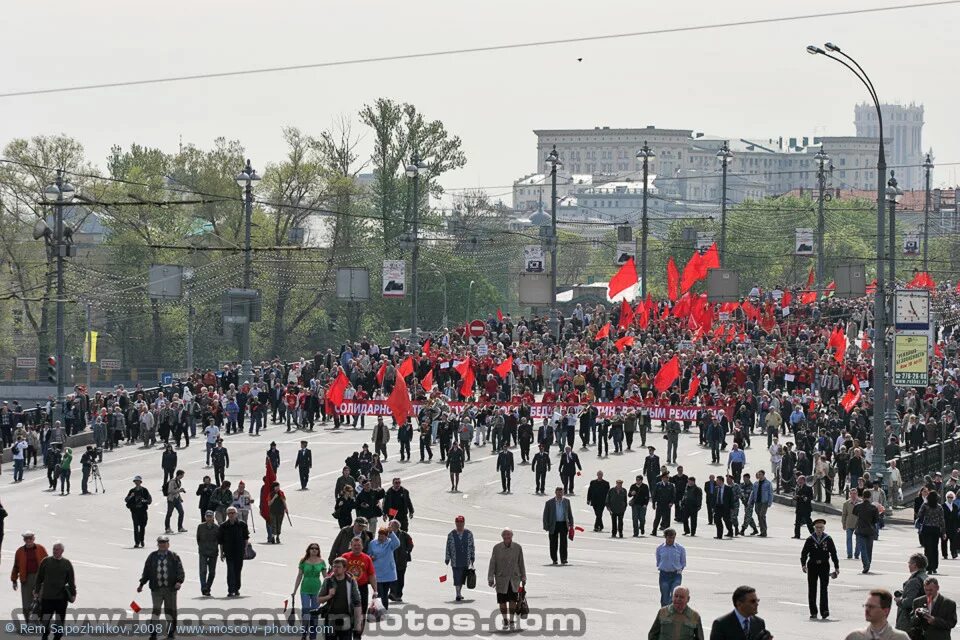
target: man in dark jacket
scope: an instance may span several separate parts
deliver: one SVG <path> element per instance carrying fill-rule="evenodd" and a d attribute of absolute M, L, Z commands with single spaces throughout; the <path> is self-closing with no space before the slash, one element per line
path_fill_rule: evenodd
<path fill-rule="evenodd" d="M 145 532 L 148 516 L 148 508 L 152 501 L 152 498 L 148 490 L 142 486 L 142 479 L 139 475 L 134 477 L 134 487 L 131 488 L 125 498 L 126 507 L 130 510 L 133 523 L 133 530 L 134 534 L 135 548 L 144 546 L 144 540 Z"/>
<path fill-rule="evenodd" d="M 814 531 L 813 524 L 811 519 L 813 496 L 812 488 L 806 484 L 806 477 L 800 474 L 797 478 L 797 485 L 795 493 L 795 515 L 794 534 L 793 538 L 800 539 L 800 529 L 801 525 L 805 525 L 812 536 Z"/>
<path fill-rule="evenodd" d="M 660 475 L 660 482 L 653 486 L 651 493 L 651 497 L 655 510 L 655 514 L 651 534 L 657 536 L 659 530 L 666 530 L 670 525 L 670 518 L 671 510 L 676 501 L 676 491 L 674 486 L 669 480 L 669 473 L 665 471 Z"/>
<path fill-rule="evenodd" d="M 705 498 L 708 518 L 708 525 L 713 525 L 713 516 L 716 500 L 716 478 L 712 473 L 704 484 L 703 489 L 703 494 Z"/>
<path fill-rule="evenodd" d="M 697 486 L 695 477 L 689 477 L 683 494 L 682 505 L 684 535 L 696 536 L 698 514 L 702 507 L 703 503 L 703 491 Z"/>
<path fill-rule="evenodd" d="M 201 518 L 205 518 L 206 512 L 211 509 L 210 504 L 211 496 L 218 487 L 212 483 L 210 476 L 203 476 L 203 482 L 198 487 L 196 494 L 199 498 L 199 507 Z"/>
<path fill-rule="evenodd" d="M 614 487 L 610 489 L 606 496 L 606 505 L 611 514 L 612 526 L 612 532 L 611 537 L 618 537 L 623 538 L 623 522 L 624 516 L 628 503 L 628 496 L 627 491 L 623 486 L 623 481 L 618 479 Z"/>
<path fill-rule="evenodd" d="M 914 633 L 910 637 L 918 637 L 927 640 L 948 640 L 951 636 L 951 631 L 957 624 L 956 602 L 939 594 L 939 583 L 937 577 L 929 576 L 924 580 L 924 594 L 914 600 L 913 613 Z"/>
<path fill-rule="evenodd" d="M 646 476 L 649 487 L 654 487 L 660 475 L 661 467 L 659 458 L 655 453 L 656 448 L 652 446 L 648 448 L 649 455 L 644 459 L 643 474 Z"/>
<path fill-rule="evenodd" d="M 350 467 L 344 466 L 342 470 L 342 475 L 336 479 L 334 494 L 335 501 L 340 496 L 344 487 L 349 486 L 355 489 L 357 482 L 355 478 L 351 473 Z"/>
<path fill-rule="evenodd" d="M 498 454 L 496 464 L 496 469 L 500 473 L 502 488 L 501 493 L 511 493 L 511 476 L 514 469 L 514 458 L 512 453 L 509 449 L 509 443 L 504 441 L 502 449 Z"/>
<path fill-rule="evenodd" d="M 167 638 L 174 638 L 177 618 L 177 593 L 185 580 L 185 574 L 181 560 L 178 555 L 170 550 L 169 537 L 161 534 L 157 539 L 157 550 L 148 555 L 139 581 L 137 592 L 142 592 L 144 585 L 148 583 L 151 592 L 152 602 L 151 624 L 153 629 L 157 628 L 161 607 L 165 615 L 170 621 Z M 156 640 L 158 634 L 154 630 L 150 638 Z"/>
<path fill-rule="evenodd" d="M 839 562 L 835 544 L 832 538 L 824 532 L 826 524 L 825 519 L 817 519 L 814 523 L 815 532 L 807 538 L 801 552 L 800 560 L 803 572 L 808 576 L 808 602 L 810 610 L 810 619 L 815 620 L 818 614 L 817 597 L 817 585 L 819 581 L 819 613 L 825 621 L 829 616 L 828 584 L 831 577 L 836 578 L 839 572 Z M 832 560 L 834 572 L 830 573 L 829 568 Z"/>
<path fill-rule="evenodd" d="M 558 469 L 563 487 L 566 495 L 574 495 L 574 488 L 576 473 L 582 469 L 578 455 L 572 451 L 571 447 L 567 446 L 561 455 L 558 464 Z"/>
<path fill-rule="evenodd" d="M 590 482 L 587 494 L 587 505 L 592 506 L 595 514 L 594 532 L 603 532 L 603 515 L 606 505 L 607 495 L 610 490 L 610 485 L 608 481 L 604 480 L 602 471 L 598 471 L 595 479 Z"/>
<path fill-rule="evenodd" d="M 724 526 L 726 527 L 727 537 L 733 537 L 732 523 L 731 518 L 732 510 L 735 498 L 735 494 L 731 487 L 725 485 L 723 476 L 717 476 L 715 484 L 716 496 L 714 506 L 714 523 L 716 527 L 717 533 L 716 539 L 723 539 Z"/>
<path fill-rule="evenodd" d="M 308 442 L 305 440 L 300 443 L 301 447 L 297 454 L 295 466 L 299 473 L 299 477 L 301 486 L 301 490 L 307 490 L 307 486 L 309 479 L 312 466 L 312 453 L 308 447 Z"/>
<path fill-rule="evenodd" d="M 396 602 L 402 602 L 403 591 L 405 583 L 405 574 L 408 564 L 412 559 L 411 555 L 414 547 L 413 540 L 409 534 L 401 529 L 399 521 L 395 520 L 391 520 L 390 525 L 390 529 L 398 538 L 400 542 L 400 546 L 394 551 L 394 556 L 397 574 L 397 578 L 391 585 L 389 600 Z"/>
<path fill-rule="evenodd" d="M 897 607 L 896 628 L 902 631 L 909 632 L 913 626 L 913 618 L 912 613 L 915 600 L 924 594 L 924 587 L 923 582 L 926 578 L 927 560 L 923 554 L 915 553 L 908 559 L 908 569 L 911 573 L 907 580 L 903 584 L 902 589 L 895 599 Z"/>
<path fill-rule="evenodd" d="M 683 522 L 684 518 L 682 514 L 683 504 L 683 497 L 686 491 L 688 476 L 684 473 L 683 466 L 679 465 L 675 474 L 669 479 L 674 486 L 677 500 L 675 506 L 675 516 L 674 518 L 676 522 Z"/>
<path fill-rule="evenodd" d="M 363 550 L 365 554 L 369 544 L 372 538 L 372 534 L 368 531 L 368 520 L 363 517 L 357 517 L 351 526 L 343 527 L 339 532 L 333 542 L 331 548 L 328 558 L 336 558 L 350 551 L 351 542 L 354 537 L 360 537 L 363 541 Z"/>
<path fill-rule="evenodd" d="M 221 552 L 221 561 L 226 561 L 227 569 L 228 597 L 238 597 L 241 586 L 241 576 L 245 552 L 249 537 L 249 531 L 246 523 L 239 519 L 237 509 L 232 506 L 227 509 L 227 520 L 221 524 L 218 534 L 218 541 Z"/>
<path fill-rule="evenodd" d="M 643 482 L 643 475 L 637 475 L 635 483 L 630 488 L 628 492 L 629 504 L 632 514 L 633 537 L 638 537 L 645 534 L 645 516 L 650 497 L 650 493 L 649 486 Z"/>
<path fill-rule="evenodd" d="M 211 596 L 211 587 L 215 577 L 219 543 L 219 527 L 215 520 L 215 511 L 207 510 L 204 515 L 204 521 L 198 525 L 196 535 L 200 567 L 200 573 L 199 578 L 202 596 Z"/>
<path fill-rule="evenodd" d="M 535 493 L 542 496 L 545 492 L 545 486 L 546 474 L 550 469 L 552 464 L 548 453 L 545 449 L 543 444 L 540 444 L 538 453 L 533 456 L 531 463 L 531 469 L 535 474 L 536 489 Z"/>
<path fill-rule="evenodd" d="M 383 502 L 383 510 L 385 515 L 390 518 L 397 519 L 400 523 L 400 528 L 404 531 L 408 531 L 409 519 L 414 516 L 414 507 L 408 490 L 401 485 L 401 480 L 398 476 L 392 479 L 392 485 L 386 492 Z"/>
<path fill-rule="evenodd" d="M 712 625 L 710 636 L 710 640 L 729 640 L 734 639 L 757 640 L 770 636 L 766 631 L 765 621 L 756 615 L 758 610 L 759 598 L 754 588 L 745 585 L 735 588 L 732 597 L 734 608 L 730 613 L 715 620 Z"/>
<path fill-rule="evenodd" d="M 165 485 L 174 475 L 176 471 L 178 462 L 178 455 L 173 449 L 173 445 L 167 444 L 163 453 L 162 454 L 162 460 L 161 464 L 164 475 L 163 484 Z"/>

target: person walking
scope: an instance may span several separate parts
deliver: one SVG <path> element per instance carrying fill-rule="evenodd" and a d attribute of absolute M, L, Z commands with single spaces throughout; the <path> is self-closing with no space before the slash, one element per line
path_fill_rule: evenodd
<path fill-rule="evenodd" d="M 451 484 L 451 492 L 458 492 L 459 479 L 465 464 L 465 450 L 460 445 L 458 441 L 454 440 L 450 450 L 446 458 L 445 464 L 449 471 Z M 498 469 L 499 467 L 500 459 L 498 455 Z"/>
<path fill-rule="evenodd" d="M 675 588 L 680 586 L 682 579 L 682 573 L 686 566 L 686 553 L 684 548 L 676 542 L 676 531 L 669 527 L 664 533 L 664 542 L 656 549 L 655 554 L 656 565 L 659 573 L 659 582 L 662 608 L 671 602 L 671 597 Z"/>
<path fill-rule="evenodd" d="M 767 521 L 766 516 L 769 509 L 773 502 L 773 488 L 771 483 L 766 477 L 766 472 L 762 469 L 757 471 L 756 476 L 756 482 L 753 483 L 748 501 L 748 509 L 752 508 L 757 516 L 757 522 L 760 537 L 767 537 Z"/>
<path fill-rule="evenodd" d="M 171 444 L 166 444 L 161 457 L 161 465 L 163 473 L 163 484 L 166 484 L 175 474 L 178 464 L 178 455 Z"/>
<path fill-rule="evenodd" d="M 531 470 L 535 475 L 535 482 L 536 486 L 535 491 L 535 495 L 545 495 L 545 489 L 546 474 L 550 469 L 552 464 L 548 453 L 545 449 L 543 444 L 540 444 L 538 453 L 533 456 L 531 463 Z"/>
<path fill-rule="evenodd" d="M 214 510 L 218 524 L 222 524 L 226 519 L 226 511 L 233 503 L 233 495 L 231 489 L 231 482 L 228 480 L 223 480 L 220 486 L 213 491 L 208 502 L 209 509 Z"/>
<path fill-rule="evenodd" d="M 280 535 L 285 515 L 289 520 L 289 512 L 285 495 L 281 488 L 280 483 L 275 481 L 271 487 L 271 494 L 269 500 L 269 506 L 271 538 L 268 544 L 280 544 Z"/>
<path fill-rule="evenodd" d="M 728 459 L 727 468 L 729 473 L 733 475 L 734 482 L 739 483 L 741 480 L 742 473 L 746 463 L 746 459 L 745 452 L 741 449 L 737 443 L 733 443 L 732 448 L 728 455 Z"/>
<path fill-rule="evenodd" d="M 218 533 L 218 542 L 220 549 L 220 560 L 226 563 L 227 573 L 228 597 L 238 597 L 241 586 L 241 577 L 246 548 L 249 540 L 249 530 L 245 522 L 239 519 L 237 509 L 231 506 L 227 510 L 227 519 L 220 525 Z"/>
<path fill-rule="evenodd" d="M 154 629 L 150 636 L 150 640 L 156 640 L 158 636 L 157 632 L 161 606 L 165 616 L 169 621 L 167 638 L 174 639 L 177 621 L 177 593 L 186 579 L 182 562 L 178 555 L 170 550 L 170 541 L 168 535 L 162 535 L 157 538 L 157 550 L 149 554 L 145 562 L 139 581 L 137 592 L 142 592 L 144 585 L 148 583 L 152 599 L 151 628 Z"/>
<path fill-rule="evenodd" d="M 391 531 L 397 536 L 400 541 L 400 546 L 395 550 L 394 554 L 397 574 L 397 578 L 391 586 L 389 597 L 390 601 L 401 603 L 403 602 L 403 592 L 405 585 L 405 575 L 408 563 L 412 561 L 412 552 L 414 548 L 414 544 L 411 536 L 405 531 L 401 529 L 399 521 L 391 519 L 390 524 Z"/>
<path fill-rule="evenodd" d="M 387 444 L 390 439 L 390 432 L 382 417 L 378 416 L 377 422 L 374 427 L 371 441 L 374 443 L 374 452 L 381 455 L 382 460 L 387 461 Z"/>
<path fill-rule="evenodd" d="M 202 596 L 211 596 L 211 588 L 215 577 L 219 546 L 219 527 L 215 520 L 215 512 L 209 509 L 205 514 L 204 521 L 198 525 L 196 533 L 199 561 L 199 579 Z"/>
<path fill-rule="evenodd" d="M 734 499 L 734 492 L 724 483 L 724 479 L 722 475 L 718 475 L 715 482 L 716 488 L 716 499 L 714 509 L 714 515 L 713 519 L 717 534 L 715 538 L 722 541 L 725 527 L 727 537 L 733 537 L 731 517 Z"/>
<path fill-rule="evenodd" d="M 308 489 L 308 484 L 310 476 L 310 472 L 313 463 L 312 458 L 312 453 L 308 446 L 308 441 L 302 439 L 295 463 L 295 467 L 298 471 L 301 486 L 300 490 L 304 491 Z M 319 587 L 319 582 L 317 586 Z"/>
<path fill-rule="evenodd" d="M 698 520 L 698 514 L 703 505 L 703 494 L 702 490 L 696 483 L 696 478 L 691 476 L 687 478 L 687 483 L 682 499 L 682 507 L 684 535 L 696 536 Z"/>
<path fill-rule="evenodd" d="M 650 535 L 657 536 L 659 531 L 667 529 L 671 519 L 671 511 L 676 500 L 676 488 L 669 480 L 669 472 L 665 470 L 660 474 L 660 482 L 653 486 L 651 490 L 651 499 L 655 510 L 655 514 Z"/>
<path fill-rule="evenodd" d="M 511 492 L 511 476 L 514 469 L 514 458 L 513 454 L 509 449 L 509 443 L 504 441 L 502 448 L 497 457 L 496 468 L 500 474 L 502 489 L 501 493 L 507 494 Z"/>
<path fill-rule="evenodd" d="M 665 438 L 667 441 L 667 465 L 676 465 L 677 461 L 677 456 L 679 437 L 681 430 L 681 425 L 677 420 L 671 419 L 666 422 L 665 427 Z"/>
<path fill-rule="evenodd" d="M 474 537 L 471 531 L 465 528 L 465 517 L 459 514 L 455 519 L 455 528 L 447 534 L 444 563 L 451 566 L 457 602 L 463 601 L 462 592 L 466 571 L 473 568 L 476 559 Z"/>
<path fill-rule="evenodd" d="M 686 587 L 678 586 L 673 591 L 670 604 L 660 609 L 647 636 L 648 640 L 704 640 L 704 633 L 700 614 L 688 606 L 690 595 L 689 591 Z"/>
<path fill-rule="evenodd" d="M 409 490 L 403 486 L 400 477 L 393 477 L 391 486 L 385 493 L 383 499 L 383 505 L 384 521 L 388 518 L 394 518 L 400 522 L 401 529 L 405 531 L 409 531 L 409 519 L 414 518 L 414 508 Z"/>
<path fill-rule="evenodd" d="M 651 445 L 648 449 L 648 455 L 644 460 L 642 472 L 647 478 L 648 486 L 653 488 L 661 474 L 660 458 L 655 454 L 656 448 Z"/>
<path fill-rule="evenodd" d="M 863 568 L 862 573 L 868 575 L 871 565 L 873 544 L 878 534 L 877 525 L 879 521 L 879 512 L 876 506 L 871 501 L 871 490 L 864 490 L 862 501 L 853 507 L 853 513 L 857 520 L 855 531 Z"/>
<path fill-rule="evenodd" d="M 956 499 L 956 493 L 953 491 L 947 491 L 943 504 L 945 527 L 944 533 L 947 536 L 941 540 L 941 554 L 943 559 L 947 559 L 948 545 L 951 558 L 956 559 L 960 553 L 960 503 Z M 896 496 L 897 494 L 891 491 L 891 495 Z"/>
<path fill-rule="evenodd" d="M 513 531 L 505 528 L 501 533 L 502 541 L 494 546 L 491 555 L 488 571 L 488 586 L 496 588 L 497 599 L 503 623 L 503 628 L 508 629 L 513 626 L 520 590 L 525 588 L 527 579 L 522 547 L 513 541 Z M 562 497 L 562 488 L 557 488 L 558 499 L 563 499 L 569 510 L 569 500 Z"/>
<path fill-rule="evenodd" d="M 572 451 L 570 446 L 565 447 L 558 464 L 558 469 L 563 487 L 566 495 L 575 495 L 574 490 L 575 479 L 576 475 L 582 468 L 578 455 Z"/>
<path fill-rule="evenodd" d="M 794 496 L 795 506 L 794 539 L 800 539 L 800 530 L 801 526 L 806 526 L 810 534 L 813 534 L 812 511 L 813 494 L 811 487 L 806 484 L 806 476 L 801 474 L 797 478 L 797 485 Z"/>
<path fill-rule="evenodd" d="M 401 545 L 399 538 L 393 530 L 387 526 L 378 528 L 377 537 L 369 543 L 368 554 L 373 562 L 374 570 L 376 577 L 376 593 L 383 609 L 388 611 L 391 589 L 397 578 L 397 572 L 395 558 L 395 552 Z"/>
<path fill-rule="evenodd" d="M 948 640 L 951 636 L 951 631 L 957 624 L 957 609 L 956 602 L 943 596 L 939 591 L 939 583 L 937 577 L 929 576 L 924 581 L 924 594 L 914 600 L 914 636 L 928 640 Z"/>
<path fill-rule="evenodd" d="M 213 467 L 215 484 L 221 485 L 225 477 L 225 471 L 230 465 L 229 454 L 228 450 L 224 447 L 222 439 L 218 438 L 214 446 L 210 452 L 210 457 Z"/>
<path fill-rule="evenodd" d="M 896 628 L 909 633 L 913 628 L 913 610 L 915 601 L 924 594 L 924 581 L 926 577 L 927 560 L 923 554 L 915 553 L 910 556 L 908 563 L 909 576 L 902 586 L 902 590 L 895 592 L 895 602 L 897 607 Z"/>
<path fill-rule="evenodd" d="M 57 616 L 59 626 L 54 632 L 54 640 L 60 640 L 63 636 L 63 629 L 65 622 L 67 604 L 75 601 L 77 594 L 74 569 L 72 563 L 63 556 L 64 550 L 64 545 L 58 541 L 52 548 L 52 555 L 46 557 L 40 562 L 36 576 L 36 581 L 33 591 L 33 598 L 39 598 L 41 606 L 41 628 L 42 640 L 48 640 L 51 627 L 50 622 L 53 615 Z"/>
<path fill-rule="evenodd" d="M 336 500 L 333 512 L 333 516 L 337 518 L 338 524 L 341 528 L 350 527 L 353 521 L 353 512 L 356 506 L 353 486 L 345 485 Z"/>
<path fill-rule="evenodd" d="M 647 507 L 649 503 L 650 495 L 649 486 L 645 484 L 643 475 L 636 475 L 635 482 L 628 490 L 629 505 L 631 508 L 631 514 L 633 530 L 633 537 L 639 537 L 645 535 L 645 519 Z"/>
<path fill-rule="evenodd" d="M 939 501 L 939 497 L 937 491 L 930 491 L 926 498 L 925 502 L 918 511 L 917 522 L 920 526 L 920 541 L 924 549 L 924 554 L 927 559 L 927 573 L 934 575 L 938 574 L 939 558 L 939 548 L 941 539 L 946 539 L 945 513 Z"/>
<path fill-rule="evenodd" d="M 361 550 L 366 549 L 372 537 L 368 529 L 368 520 L 364 517 L 357 517 L 352 524 L 344 527 L 339 531 L 332 544 L 328 558 L 333 559 L 343 555 L 351 550 L 351 544 L 354 537 L 360 537 L 362 545 Z"/>
<path fill-rule="evenodd" d="M 556 487 L 554 498 L 546 501 L 543 512 L 543 529 L 548 532 L 550 555 L 553 565 L 557 565 L 559 547 L 559 559 L 563 565 L 567 565 L 567 539 L 570 531 L 574 526 L 573 514 L 569 499 L 564 496 L 564 491 L 563 487 Z"/>
<path fill-rule="evenodd" d="M 881 589 L 874 589 L 869 591 L 866 601 L 863 606 L 865 620 L 869 623 L 867 628 L 863 631 L 854 631 L 845 636 L 845 640 L 910 640 L 910 635 L 894 629 L 888 624 L 888 620 L 893 598 L 889 591 Z"/>
<path fill-rule="evenodd" d="M 130 510 L 133 526 L 134 544 L 134 548 L 143 547 L 145 543 L 145 531 L 148 520 L 148 507 L 152 502 L 152 498 L 148 490 L 142 484 L 142 477 L 138 475 L 133 478 L 134 486 L 129 490 L 125 500 L 125 505 Z"/>
<path fill-rule="evenodd" d="M 70 483 L 71 467 L 73 456 L 73 451 L 71 447 L 66 447 L 58 466 L 59 470 L 60 491 L 60 495 L 69 495 L 70 491 Z"/>
<path fill-rule="evenodd" d="M 839 573 L 839 561 L 834 540 L 825 532 L 826 520 L 817 518 L 814 522 L 814 533 L 807 538 L 802 549 L 800 559 L 802 570 L 807 575 L 808 583 L 808 601 L 810 612 L 810 619 L 815 620 L 818 614 L 817 597 L 817 585 L 819 581 L 819 613 L 823 620 L 829 619 L 829 604 L 828 587 L 830 578 L 836 579 Z M 828 572 L 831 560 L 834 567 L 833 573 Z"/>
<path fill-rule="evenodd" d="M 848 499 L 843 503 L 841 513 L 841 522 L 845 529 L 846 537 L 846 559 L 860 559 L 860 548 L 858 538 L 856 541 L 856 547 L 854 547 L 855 533 L 857 525 L 857 517 L 852 510 L 860 501 L 858 494 L 858 489 L 854 488 L 849 490 Z"/>
<path fill-rule="evenodd" d="M 604 479 L 602 471 L 597 471 L 596 478 L 589 483 L 586 499 L 588 506 L 592 506 L 595 516 L 594 532 L 602 532 L 604 527 L 603 522 L 603 517 L 607 496 L 610 490 L 610 483 Z"/>
<path fill-rule="evenodd" d="M 198 506 L 200 511 L 201 521 L 205 517 L 206 511 L 211 510 L 210 500 L 213 493 L 217 488 L 211 481 L 210 476 L 204 476 L 202 483 L 198 487 L 196 491 L 196 495 L 199 496 Z"/>
<path fill-rule="evenodd" d="M 360 591 L 356 580 L 347 572 L 347 562 L 343 557 L 331 558 L 332 573 L 322 581 L 317 600 L 323 606 L 324 626 L 329 627 L 326 633 L 326 640 L 352 640 L 362 634 L 364 623 Z"/>
<path fill-rule="evenodd" d="M 744 638 L 748 640 L 774 640 L 766 629 L 765 621 L 757 615 L 759 603 L 759 597 L 753 587 L 742 585 L 735 589 L 732 596 L 734 610 L 714 621 L 711 628 L 710 640 L 728 640 L 736 638 Z"/>
<path fill-rule="evenodd" d="M 23 545 L 16 550 L 14 557 L 11 578 L 12 587 L 14 591 L 20 590 L 21 594 L 22 613 L 24 618 L 24 622 L 29 622 L 31 605 L 33 600 L 39 566 L 48 554 L 45 548 L 35 542 L 35 533 L 31 531 L 22 532 Z"/>
<path fill-rule="evenodd" d="M 182 504 L 185 491 L 182 486 L 182 482 L 185 472 L 181 469 L 176 472 L 175 476 L 166 483 L 166 489 L 167 507 L 165 519 L 165 533 L 172 534 L 171 523 L 171 516 L 175 510 L 178 514 L 178 531 L 181 533 L 188 531 L 183 527 L 185 514 Z"/>
<path fill-rule="evenodd" d="M 310 640 L 317 640 L 318 617 L 316 612 L 320 605 L 319 598 L 321 583 L 327 570 L 327 566 L 322 556 L 320 547 L 318 543 L 310 543 L 298 564 L 298 571 L 293 590 L 293 595 L 299 591 L 304 630 L 301 637 L 303 639 L 309 636 Z"/>
<path fill-rule="evenodd" d="M 347 570 L 356 581 L 359 590 L 361 607 L 362 612 L 365 616 L 369 602 L 369 587 L 377 594 L 377 577 L 372 559 L 368 554 L 363 551 L 364 541 L 360 536 L 355 536 L 350 543 L 350 551 L 340 557 L 347 561 Z"/>
<path fill-rule="evenodd" d="M 612 524 L 611 527 L 611 537 L 616 537 L 623 538 L 623 524 L 624 516 L 628 503 L 627 491 L 623 486 L 623 481 L 618 479 L 612 489 L 608 492 L 605 500 L 607 509 L 610 511 Z"/>

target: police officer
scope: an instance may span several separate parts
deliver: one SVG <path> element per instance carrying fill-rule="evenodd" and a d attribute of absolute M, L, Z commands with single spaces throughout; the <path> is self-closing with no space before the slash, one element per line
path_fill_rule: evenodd
<path fill-rule="evenodd" d="M 229 467 L 229 456 L 228 451 L 223 445 L 222 439 L 218 438 L 214 447 L 211 451 L 210 455 L 214 471 L 215 484 L 221 485 L 225 476 L 225 469 Z"/>
<path fill-rule="evenodd" d="M 502 493 L 511 493 L 511 475 L 514 468 L 514 458 L 513 454 L 509 449 L 509 441 L 504 439 L 501 451 L 499 452 L 496 465 L 497 469 L 500 473 L 502 488 Z"/>
<path fill-rule="evenodd" d="M 129 490 L 124 502 L 131 513 L 133 525 L 135 548 L 144 546 L 144 542 L 145 530 L 148 518 L 148 508 L 152 501 L 152 498 L 148 490 L 142 486 L 142 477 L 138 475 L 133 478 L 134 486 Z"/>
<path fill-rule="evenodd" d="M 301 490 L 307 490 L 307 486 L 309 479 L 312 466 L 312 453 L 308 447 L 308 443 L 305 439 L 300 442 L 301 447 L 298 452 L 294 468 L 298 469 L 301 487 Z"/>
<path fill-rule="evenodd" d="M 517 437 L 521 455 L 521 465 L 530 463 L 530 447 L 533 440 L 533 434 L 532 425 L 526 417 L 520 419 Z"/>
<path fill-rule="evenodd" d="M 550 456 L 544 444 L 540 444 L 538 453 L 534 455 L 531 464 L 531 470 L 535 473 L 536 487 L 535 493 L 541 495 L 545 494 L 545 481 L 547 472 L 550 470 L 551 466 Z"/>
<path fill-rule="evenodd" d="M 428 455 L 428 461 L 432 461 L 433 456 L 432 447 L 432 428 L 429 420 L 425 419 L 420 426 L 419 446 L 420 456 L 420 463 L 425 461 L 424 455 Z"/>
<path fill-rule="evenodd" d="M 819 614 L 825 621 L 829 616 L 828 586 L 829 578 L 837 578 L 839 571 L 839 562 L 836 547 L 832 538 L 824 532 L 826 523 L 824 519 L 813 520 L 814 533 L 807 538 L 803 547 L 800 558 L 802 570 L 807 574 L 808 584 L 808 601 L 810 612 L 810 619 L 816 619 L 818 614 L 817 597 L 817 584 L 819 580 Z M 834 572 L 829 574 L 829 567 L 831 560 L 834 566 Z"/>

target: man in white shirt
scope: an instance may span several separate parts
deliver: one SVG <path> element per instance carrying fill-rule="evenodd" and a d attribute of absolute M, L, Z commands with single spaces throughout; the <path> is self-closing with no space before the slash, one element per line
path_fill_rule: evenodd
<path fill-rule="evenodd" d="M 206 466 L 210 468 L 210 455 L 212 450 L 216 445 L 216 443 L 220 436 L 220 429 L 214 424 L 212 423 L 203 430 L 206 437 Z"/>

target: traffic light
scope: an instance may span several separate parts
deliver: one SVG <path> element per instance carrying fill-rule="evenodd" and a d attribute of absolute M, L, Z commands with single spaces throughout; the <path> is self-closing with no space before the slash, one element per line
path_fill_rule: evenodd
<path fill-rule="evenodd" d="M 50 383 L 56 384 L 58 379 L 57 365 L 57 361 L 56 357 L 51 355 L 52 356 L 48 356 L 47 363 L 47 378 Z"/>

